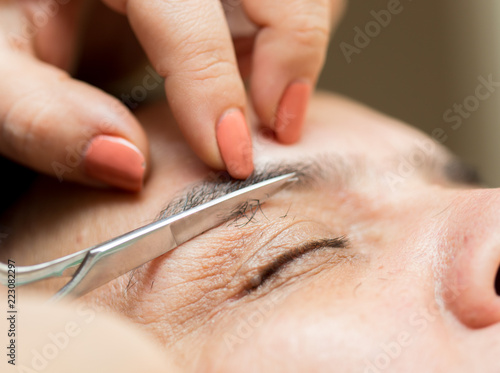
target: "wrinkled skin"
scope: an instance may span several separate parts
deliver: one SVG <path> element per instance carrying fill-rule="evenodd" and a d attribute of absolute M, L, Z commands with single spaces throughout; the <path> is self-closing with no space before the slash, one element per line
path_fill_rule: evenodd
<path fill-rule="evenodd" d="M 248 215 L 209 231 L 144 266 L 86 295 L 78 302 L 123 315 L 163 345 L 185 371 L 222 372 L 444 372 L 500 371 L 500 302 L 494 284 L 500 260 L 499 191 L 474 187 L 469 173 L 460 171 L 446 150 L 416 130 L 337 96 L 319 95 L 312 101 L 302 141 L 294 146 L 279 145 L 254 126 L 254 141 L 257 170 L 267 164 L 318 158 L 327 177 L 305 186 L 284 191 L 269 199 L 250 220 Z M 175 126 L 164 126 L 172 118 L 165 107 L 157 106 L 137 113 L 151 140 L 152 171 L 140 196 L 95 190 L 41 178 L 23 200 L 5 217 L 12 231 L 1 258 L 15 258 L 18 263 L 42 262 L 92 245 L 151 221 L 178 191 L 214 174 L 201 163 L 183 140 Z M 347 248 L 322 248 L 306 254 L 282 268 L 259 286 L 258 272 L 275 257 L 311 239 L 332 238 L 344 236 L 349 240 Z M 47 290 L 56 291 L 56 283 L 37 285 Z"/>

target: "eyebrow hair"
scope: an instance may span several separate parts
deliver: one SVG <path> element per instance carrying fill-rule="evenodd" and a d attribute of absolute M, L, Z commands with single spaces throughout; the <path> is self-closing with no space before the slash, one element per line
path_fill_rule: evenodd
<path fill-rule="evenodd" d="M 477 168 L 472 166 L 460 158 L 455 156 L 449 159 L 443 166 L 443 173 L 446 178 L 451 181 L 463 184 L 474 185 L 480 185 L 484 183 Z"/>
<path fill-rule="evenodd" d="M 292 185 L 294 189 L 308 189 L 325 182 L 330 182 L 338 187 L 347 185 L 354 175 L 353 170 L 357 169 L 353 162 L 349 161 L 341 156 L 322 156 L 297 162 L 268 164 L 260 167 L 248 178 L 244 180 L 233 179 L 225 172 L 213 173 L 205 180 L 184 189 L 162 209 L 156 219 L 163 219 L 178 214 L 250 185 L 285 174 L 295 172 L 298 181 Z"/>

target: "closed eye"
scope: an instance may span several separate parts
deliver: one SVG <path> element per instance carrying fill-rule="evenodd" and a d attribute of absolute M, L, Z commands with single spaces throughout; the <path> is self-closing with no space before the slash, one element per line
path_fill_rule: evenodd
<path fill-rule="evenodd" d="M 248 294 L 262 287 L 287 266 L 307 254 L 314 251 L 326 248 L 344 249 L 349 246 L 349 242 L 347 238 L 343 236 L 335 238 L 327 238 L 308 241 L 298 246 L 279 255 L 268 264 L 261 268 L 258 273 L 249 280 L 245 288 Z"/>

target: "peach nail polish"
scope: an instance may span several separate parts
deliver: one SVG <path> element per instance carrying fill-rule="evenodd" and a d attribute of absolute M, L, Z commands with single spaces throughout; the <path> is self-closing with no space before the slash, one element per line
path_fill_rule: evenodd
<path fill-rule="evenodd" d="M 307 108 L 309 99 L 312 89 L 311 84 L 304 81 L 297 81 L 297 82 L 290 84 L 285 91 L 279 104 L 277 115 L 275 119 L 275 130 L 277 138 L 279 141 L 285 144 L 291 144 L 297 142 L 299 139 L 301 134 Z"/>
<path fill-rule="evenodd" d="M 224 162 L 230 175 L 235 178 L 242 179 L 247 178 L 253 171 L 253 154 L 251 138 L 243 113 L 237 109 L 232 109 L 223 114 L 217 125 L 216 134 L 218 145 Z"/>
<path fill-rule="evenodd" d="M 122 138 L 104 135 L 100 135 L 91 140 L 90 144 L 86 151 L 84 161 L 84 170 L 87 175 L 92 178 L 112 186 L 131 191 L 141 191 L 145 170 L 145 158 L 137 147 L 128 141 Z"/>

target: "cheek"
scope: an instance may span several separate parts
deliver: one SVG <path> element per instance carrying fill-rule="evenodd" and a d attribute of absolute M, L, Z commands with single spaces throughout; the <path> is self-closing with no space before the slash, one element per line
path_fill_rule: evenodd
<path fill-rule="evenodd" d="M 376 345 L 373 331 L 369 328 L 370 323 L 366 314 L 339 310 L 307 310 L 302 308 L 302 304 L 285 304 L 261 322 L 257 312 L 246 318 L 241 318 L 235 328 L 230 328 L 231 332 L 225 334 L 216 353 L 205 354 L 205 356 L 217 357 L 208 363 L 205 361 L 201 366 L 205 367 L 210 366 L 209 372 L 253 372 L 257 371 L 268 372 L 291 372 L 324 371 L 326 367 L 336 367 L 335 372 L 362 371 L 364 357 L 374 355 Z"/>
<path fill-rule="evenodd" d="M 334 367 L 337 372 L 370 372 L 369 367 L 374 366 L 380 371 L 406 371 L 424 354 L 430 363 L 433 358 L 429 352 L 439 350 L 439 358 L 444 360 L 448 354 L 445 347 L 446 331 L 441 319 L 434 314 L 434 309 L 426 309 L 426 303 L 418 292 L 409 292 L 404 303 L 396 295 L 402 291 L 391 291 L 374 283 L 372 293 L 365 291 L 341 295 L 325 289 L 314 294 L 299 291 L 282 300 L 255 308 L 243 316 L 232 319 L 204 353 L 199 365 L 200 371 L 219 372 L 290 372 L 325 371 L 325 367 Z"/>

